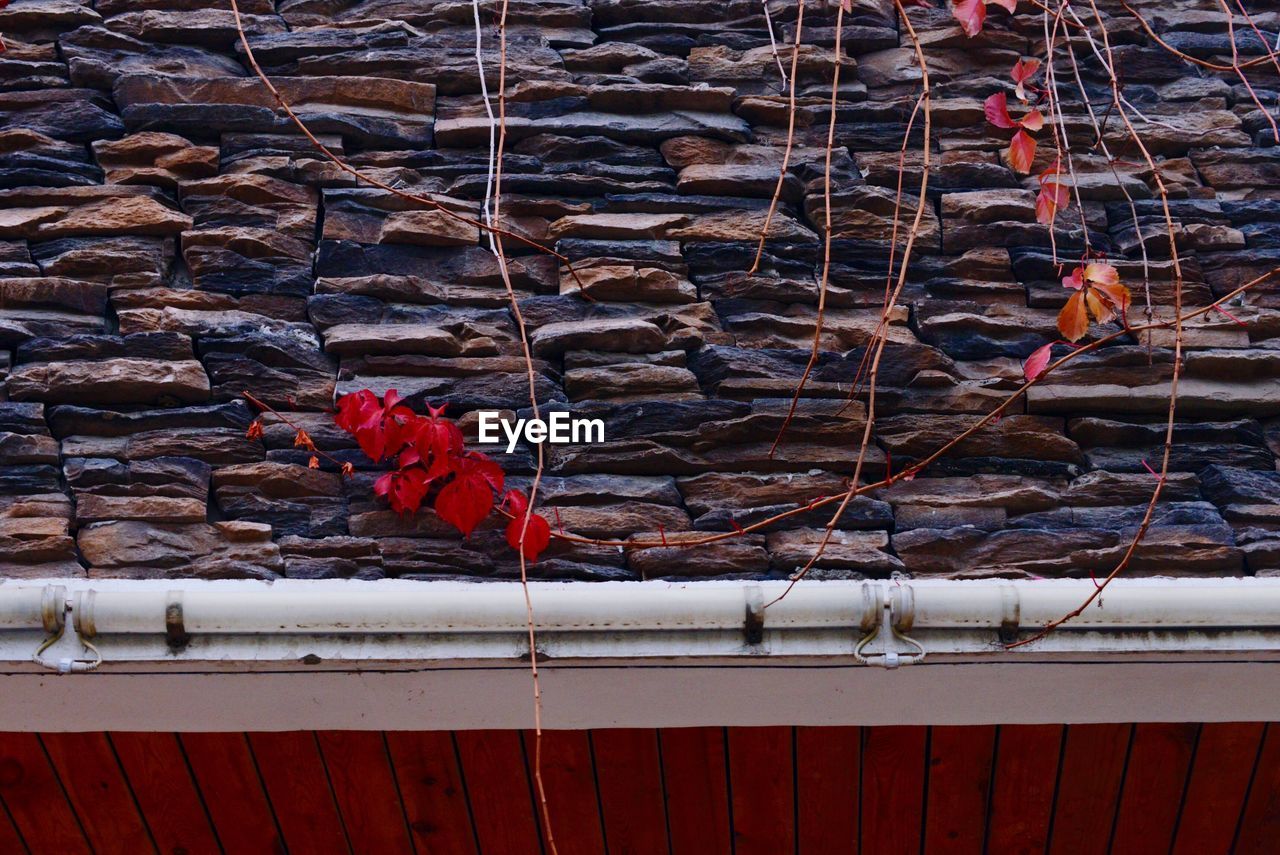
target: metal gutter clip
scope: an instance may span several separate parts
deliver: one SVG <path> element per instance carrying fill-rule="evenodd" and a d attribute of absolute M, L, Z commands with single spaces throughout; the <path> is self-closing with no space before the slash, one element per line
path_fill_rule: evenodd
<path fill-rule="evenodd" d="M 858 642 L 853 655 L 863 665 L 879 665 L 887 669 L 895 669 L 901 665 L 917 664 L 925 659 L 926 649 L 917 641 L 906 634 L 914 620 L 914 594 L 909 586 L 891 584 L 879 588 L 881 594 L 879 607 L 880 621 Z M 877 638 L 881 640 L 881 652 L 868 655 L 863 651 Z M 894 640 L 902 641 L 907 650 L 901 650 Z"/>
<path fill-rule="evenodd" d="M 61 586 L 45 586 L 42 595 L 43 628 L 50 634 L 32 655 L 32 662 L 61 674 L 80 673 L 96 670 L 103 661 L 101 653 L 94 644 L 81 636 L 79 622 L 67 619 L 74 616 L 75 604 L 82 596 L 78 591 L 74 596 L 68 595 L 66 588 Z M 55 661 L 44 658 L 44 653 L 62 640 L 69 622 L 72 626 L 72 634 L 84 649 L 92 653 L 95 658 L 88 660 L 70 655 L 62 655 Z"/>

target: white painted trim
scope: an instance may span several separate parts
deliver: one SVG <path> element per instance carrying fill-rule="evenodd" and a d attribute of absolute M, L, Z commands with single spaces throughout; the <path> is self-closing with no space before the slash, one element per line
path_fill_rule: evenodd
<path fill-rule="evenodd" d="M 717 725 L 1280 720 L 1280 579 L 1118 580 L 1082 618 L 1035 645 L 1006 651 L 998 639 L 1001 625 L 1033 628 L 1079 604 L 1093 587 L 1087 579 L 1029 582 L 932 580 L 804 583 L 765 613 L 759 637 L 748 634 L 749 616 L 782 592 L 785 582 L 536 583 L 532 586 L 548 728 Z M 533 723 L 523 594 L 514 583 L 93 580 L 15 580 L 0 585 L 0 730 L 149 730 L 515 728 Z M 892 670 L 858 664 L 857 644 L 887 619 L 892 628 L 863 650 L 875 661 L 879 642 L 896 630 L 928 651 L 922 663 Z M 46 668 L 61 661 L 85 668 L 91 658 L 75 630 L 85 631 L 104 658 L 94 673 L 55 676 Z M 165 610 L 177 602 L 189 641 L 175 650 L 165 640 Z M 56 617 L 69 628 L 35 663 L 32 658 Z M 912 661 L 906 641 L 893 641 L 903 663 Z"/>

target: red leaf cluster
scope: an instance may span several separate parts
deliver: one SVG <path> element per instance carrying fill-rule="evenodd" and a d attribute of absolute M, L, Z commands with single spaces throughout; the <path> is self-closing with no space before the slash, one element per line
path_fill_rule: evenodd
<path fill-rule="evenodd" d="M 445 408 L 429 407 L 426 417 L 405 406 L 396 390 L 389 390 L 381 400 L 367 389 L 340 397 L 334 419 L 337 425 L 355 438 L 363 452 L 375 462 L 389 462 L 392 468 L 377 479 L 372 490 L 386 499 L 393 510 L 407 515 L 418 511 L 427 501 L 438 517 L 468 536 L 493 511 L 498 495 L 513 518 L 506 531 L 508 542 L 532 562 L 547 547 L 551 530 L 545 519 L 536 514 L 528 514 L 528 501 L 521 492 L 509 489 L 503 497 L 504 473 L 497 463 L 483 453 L 465 450 L 462 431 L 443 415 Z M 295 445 L 312 448 L 310 438 L 301 431 Z"/>
<path fill-rule="evenodd" d="M 1090 314 L 1098 323 L 1106 323 L 1119 315 L 1123 317 L 1130 304 L 1130 295 L 1128 289 L 1120 283 L 1118 271 L 1110 264 L 1094 262 L 1075 268 L 1070 275 L 1062 279 L 1063 286 L 1075 291 L 1059 314 L 1057 324 L 1060 331 L 1068 341 L 1075 342 L 1088 332 Z"/>
<path fill-rule="evenodd" d="M 1010 164 L 1016 172 L 1025 173 L 1030 172 L 1036 149 L 1036 140 L 1027 131 L 1038 132 L 1044 127 L 1044 118 L 1038 109 L 1033 108 L 1019 119 L 1015 119 L 1008 113 L 1007 98 L 1004 93 L 997 93 L 988 97 L 984 104 L 985 117 L 989 123 L 1003 129 L 1018 129 L 1009 145 L 1008 153 Z"/>

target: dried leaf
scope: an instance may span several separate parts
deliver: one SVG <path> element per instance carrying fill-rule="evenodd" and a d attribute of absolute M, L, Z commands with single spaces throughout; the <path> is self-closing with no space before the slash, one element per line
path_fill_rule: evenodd
<path fill-rule="evenodd" d="M 1089 312 L 1098 323 L 1108 323 L 1115 315 L 1110 303 L 1101 298 L 1096 288 L 1089 288 L 1084 291 L 1086 305 Z"/>
<path fill-rule="evenodd" d="M 1089 321 L 1084 300 L 1084 291 L 1077 291 L 1071 297 L 1058 316 L 1057 325 L 1059 330 L 1067 340 L 1073 342 L 1078 340 L 1088 332 Z"/>

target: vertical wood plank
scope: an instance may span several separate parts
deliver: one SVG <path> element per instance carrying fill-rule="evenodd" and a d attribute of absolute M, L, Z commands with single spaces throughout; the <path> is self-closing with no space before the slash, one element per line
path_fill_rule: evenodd
<path fill-rule="evenodd" d="M 1056 800 L 1050 849 L 1051 855 L 1104 855 L 1108 852 L 1132 730 L 1131 724 L 1082 724 L 1068 726 Z"/>
<path fill-rule="evenodd" d="M 604 855 L 603 830 L 589 738 L 585 731 L 561 731 L 545 730 L 543 734 L 542 775 L 552 830 L 559 855 Z M 533 777 L 535 766 L 535 734 L 530 731 L 523 733 L 531 785 L 537 787 Z"/>
<path fill-rule="evenodd" d="M 987 846 L 991 853 L 1016 853 L 1020 855 L 1043 853 L 1047 850 L 1054 795 L 1059 766 L 1063 733 L 1063 725 L 1006 725 L 999 728 Z"/>
<path fill-rule="evenodd" d="M 350 851 L 347 839 L 314 734 L 308 731 L 288 732 L 255 732 L 247 735 L 271 805 L 288 848 L 296 852 L 341 853 Z"/>
<path fill-rule="evenodd" d="M 729 727 L 728 731 L 729 761 L 735 855 L 782 855 L 795 850 L 795 801 L 794 730 L 790 727 Z"/>
<path fill-rule="evenodd" d="M 1139 723 L 1135 727 L 1126 774 L 1121 794 L 1112 846 L 1113 852 L 1167 852 L 1172 843 L 1175 825 L 1199 728 L 1199 724 L 1177 723 Z"/>
<path fill-rule="evenodd" d="M 519 732 L 489 730 L 485 731 L 457 731 L 456 742 L 481 851 L 488 855 L 529 855 L 540 852 L 540 835 L 534 813 L 534 807 Z"/>
<path fill-rule="evenodd" d="M 419 852 L 431 855 L 476 855 L 477 850 L 461 772 L 457 759 L 452 735 L 448 732 L 418 732 L 396 731 L 386 733 L 387 741 L 409 824 L 410 833 Z"/>
<path fill-rule="evenodd" d="M 109 737 L 157 847 L 162 852 L 183 852 L 195 855 L 218 853 L 220 848 L 194 783 L 189 773 L 176 736 L 171 733 L 112 733 Z"/>
<path fill-rule="evenodd" d="M 179 738 L 221 843 L 228 853 L 242 852 L 285 853 L 285 848 L 244 733 L 183 733 Z"/>
<path fill-rule="evenodd" d="M 667 825 L 657 731 L 650 729 L 611 729 L 594 731 L 591 738 L 607 846 L 610 855 L 656 855 L 668 851 Z"/>
<path fill-rule="evenodd" d="M 1276 841 L 1280 839 L 1280 726 L 1273 723 L 1267 725 L 1255 771 L 1241 819 L 1233 855 L 1271 855 L 1275 852 Z"/>
<path fill-rule="evenodd" d="M 1260 723 L 1205 723 L 1202 727 L 1175 838 L 1174 855 L 1227 855 L 1231 849 L 1262 740 L 1264 725 Z"/>
<path fill-rule="evenodd" d="M 949 855 L 961 853 L 981 853 L 983 848 L 994 755 L 996 726 L 933 726 L 929 742 L 929 769 L 925 819 L 925 852 Z"/>
<path fill-rule="evenodd" d="M 349 841 L 356 855 L 367 853 L 411 855 L 413 851 L 402 805 L 381 731 L 317 731 L 316 736 Z"/>
<path fill-rule="evenodd" d="M 921 726 L 883 726 L 864 729 L 861 788 L 863 804 L 861 818 L 861 852 L 879 855 L 917 855 L 921 848 L 921 813 L 924 807 L 926 727 Z"/>
<path fill-rule="evenodd" d="M 18 855 L 28 852 L 2 801 L 0 801 L 0 852 Z"/>
<path fill-rule="evenodd" d="M 801 855 L 822 855 L 826 853 L 856 853 L 858 841 L 859 784 L 861 748 L 861 729 L 856 727 L 796 727 L 796 753 L 798 848 Z"/>
<path fill-rule="evenodd" d="M 726 761 L 723 728 L 704 728 L 661 729 L 660 739 L 672 855 L 727 855 L 732 851 Z"/>
<path fill-rule="evenodd" d="M 66 855 L 70 853 L 87 853 L 91 851 L 82 833 L 67 798 L 36 734 L 32 733 L 0 733 L 0 797 L 30 850 L 37 855 Z"/>
<path fill-rule="evenodd" d="M 152 840 L 128 783 L 105 733 L 99 732 L 79 733 L 47 733 L 42 736 L 42 741 L 91 846 L 99 855 L 130 855 L 134 853 L 154 851 Z"/>

